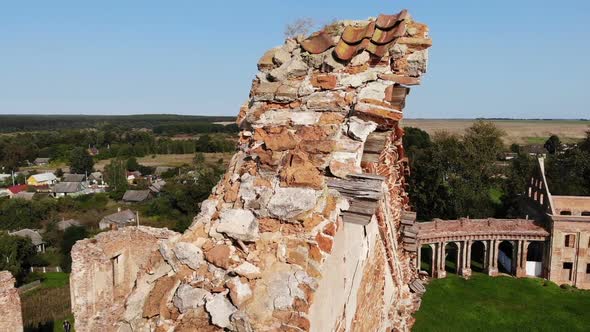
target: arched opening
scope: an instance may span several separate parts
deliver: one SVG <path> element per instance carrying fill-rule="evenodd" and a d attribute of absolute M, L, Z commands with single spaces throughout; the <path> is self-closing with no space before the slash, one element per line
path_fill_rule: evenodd
<path fill-rule="evenodd" d="M 562 211 L 561 210 L 560 215 L 572 215 L 572 213 L 573 212 L 569 211 L 565 210 L 567 211 Z"/>
<path fill-rule="evenodd" d="M 590 216 L 590 211 L 583 211 L 581 214 L 581 216 Z"/>
<path fill-rule="evenodd" d="M 485 244 L 481 241 L 474 241 L 471 246 L 471 269 L 476 272 L 484 272 L 485 268 Z"/>
<path fill-rule="evenodd" d="M 458 272 L 458 256 L 459 252 L 457 244 L 453 242 L 451 242 L 446 244 L 445 249 L 446 256 L 445 259 L 445 271 L 457 274 Z"/>
<path fill-rule="evenodd" d="M 429 275 L 429 276 L 433 277 L 434 273 L 433 267 L 432 265 L 434 252 L 431 246 L 427 244 L 426 245 L 422 245 L 420 249 L 421 251 L 420 255 L 421 259 L 420 264 L 420 268 L 419 266 L 420 271 L 427 271 Z"/>
<path fill-rule="evenodd" d="M 513 244 L 509 241 L 502 241 L 498 248 L 498 260 L 497 264 L 499 272 L 509 274 L 513 274 L 513 257 L 514 249 Z"/>

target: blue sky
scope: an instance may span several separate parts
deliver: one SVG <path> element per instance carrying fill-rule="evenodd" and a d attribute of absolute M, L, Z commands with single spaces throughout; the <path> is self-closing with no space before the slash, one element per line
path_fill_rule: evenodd
<path fill-rule="evenodd" d="M 588 91 L 590 72 L 590 1 L 574 0 L 549 1 L 513 0 L 480 1 L 466 0 L 337 1 L 299 0 L 227 1 L 113 1 L 10 1 L 0 0 L 0 114 L 123 114 L 168 113 L 210 115 L 235 115 L 247 97 L 258 59 L 266 50 L 283 42 L 284 25 L 300 17 L 309 17 L 321 24 L 337 19 L 361 19 L 407 8 L 417 20 L 429 24 L 433 41 L 429 71 L 421 86 L 414 88 L 407 103 L 406 117 L 446 118 L 501 117 L 528 118 L 590 118 Z"/>

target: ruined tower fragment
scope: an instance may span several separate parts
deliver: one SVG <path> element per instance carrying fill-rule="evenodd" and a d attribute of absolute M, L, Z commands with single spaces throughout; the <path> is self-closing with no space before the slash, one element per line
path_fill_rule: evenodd
<path fill-rule="evenodd" d="M 402 145 L 403 130 L 399 126 L 409 86 L 419 84 L 421 76 L 426 70 L 430 41 L 426 25 L 414 21 L 406 11 L 393 15 L 381 15 L 373 20 L 336 22 L 307 38 L 288 39 L 284 45 L 270 50 L 260 59 L 249 99 L 240 111 L 237 121 L 241 129 L 238 150 L 231 160 L 226 174 L 201 207 L 201 212 L 184 234 L 139 227 L 104 233 L 91 240 L 80 241 L 73 249 L 72 300 L 78 331 L 373 331 L 410 330 L 423 287 L 416 278 L 416 235 L 405 189 L 406 161 Z"/>

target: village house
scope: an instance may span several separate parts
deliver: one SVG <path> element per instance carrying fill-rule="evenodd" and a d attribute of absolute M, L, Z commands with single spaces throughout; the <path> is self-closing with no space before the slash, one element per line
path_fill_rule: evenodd
<path fill-rule="evenodd" d="M 77 220 L 73 219 L 69 219 L 67 220 L 63 220 L 57 223 L 57 226 L 59 230 L 63 231 L 70 227 L 75 226 L 81 226 L 81 222 Z"/>
<path fill-rule="evenodd" d="M 36 158 L 33 163 L 36 166 L 45 166 L 49 164 L 50 158 Z"/>
<path fill-rule="evenodd" d="M 155 168 L 154 174 L 155 176 L 160 177 L 165 173 L 173 169 L 174 169 L 174 167 L 164 166 L 159 166 Z"/>
<path fill-rule="evenodd" d="M 23 199 L 29 201 L 33 200 L 34 197 L 36 193 L 35 192 L 21 191 L 13 196 L 12 198 L 15 199 Z"/>
<path fill-rule="evenodd" d="M 127 190 L 124 195 L 122 199 L 124 202 L 131 203 L 136 203 L 143 202 L 150 199 L 151 197 L 150 190 Z"/>
<path fill-rule="evenodd" d="M 99 227 L 101 230 L 108 229 L 116 229 L 136 225 L 136 214 L 132 211 L 128 209 L 120 212 L 120 208 L 118 212 L 104 217 L 99 223 Z"/>
<path fill-rule="evenodd" d="M 7 188 L 8 194 L 10 198 L 12 198 L 19 193 L 25 191 L 27 191 L 28 187 L 28 185 L 24 184 L 20 185 L 14 185 Z"/>
<path fill-rule="evenodd" d="M 92 172 L 89 176 L 88 178 L 89 184 L 94 185 L 100 185 L 98 186 L 104 185 L 104 178 L 102 173 L 100 172 Z"/>
<path fill-rule="evenodd" d="M 135 184 L 137 180 L 141 178 L 142 175 L 141 172 L 137 171 L 128 171 L 127 174 L 127 182 L 130 184 Z"/>
<path fill-rule="evenodd" d="M 77 196 L 85 194 L 85 185 L 81 182 L 61 182 L 54 185 L 51 190 L 53 196 L 56 198 L 68 196 Z"/>
<path fill-rule="evenodd" d="M 6 197 L 10 198 L 11 194 L 9 190 L 6 188 L 0 188 L 0 198 Z"/>
<path fill-rule="evenodd" d="M 52 185 L 58 182 L 58 181 L 57 177 L 52 173 L 49 172 L 45 173 L 37 174 L 30 176 L 27 180 L 27 184 L 31 186 L 45 186 Z"/>
<path fill-rule="evenodd" d="M 158 194 L 162 191 L 164 186 L 166 185 L 166 181 L 162 180 L 157 180 L 153 182 L 152 183 L 149 187 L 150 192 L 151 192 L 154 194 Z"/>
<path fill-rule="evenodd" d="M 45 244 L 41 235 L 38 231 L 30 229 L 22 229 L 22 230 L 11 232 L 10 231 L 8 235 L 21 237 L 30 239 L 32 243 L 35 247 L 37 252 L 42 253 L 44 253 L 46 248 L 45 247 L 46 242 Z"/>
<path fill-rule="evenodd" d="M 86 175 L 84 174 L 64 174 L 62 181 L 65 182 L 82 182 L 86 180 Z"/>
<path fill-rule="evenodd" d="M 10 180 L 12 175 L 10 174 L 8 174 L 0 173 L 0 182 L 6 182 Z"/>

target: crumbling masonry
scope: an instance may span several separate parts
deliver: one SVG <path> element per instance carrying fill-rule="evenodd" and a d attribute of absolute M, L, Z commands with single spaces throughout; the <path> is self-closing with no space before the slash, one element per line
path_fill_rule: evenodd
<path fill-rule="evenodd" d="M 23 331 L 23 326 L 21 310 L 21 303 L 18 291 L 15 287 L 15 279 L 9 271 L 0 271 L 0 278 L 0 331 L 4 331 L 19 332 Z"/>
<path fill-rule="evenodd" d="M 427 65 L 428 49 L 431 45 L 426 25 L 415 22 L 405 10 L 395 15 L 381 15 L 374 20 L 337 22 L 308 38 L 288 39 L 283 46 L 271 49 L 260 60 L 248 102 L 241 108 L 237 121 L 241 129 L 238 151 L 231 160 L 226 174 L 201 207 L 201 211 L 185 234 L 142 227 L 132 227 L 100 234 L 96 238 L 77 242 L 72 251 L 71 293 L 77 331 L 408 331 L 413 323 L 412 313 L 419 307 L 419 294 L 425 289 L 416 278 L 416 242 L 415 215 L 409 212 L 404 179 L 408 172 L 402 144 L 403 130 L 398 126 L 410 85 L 418 85 Z"/>

